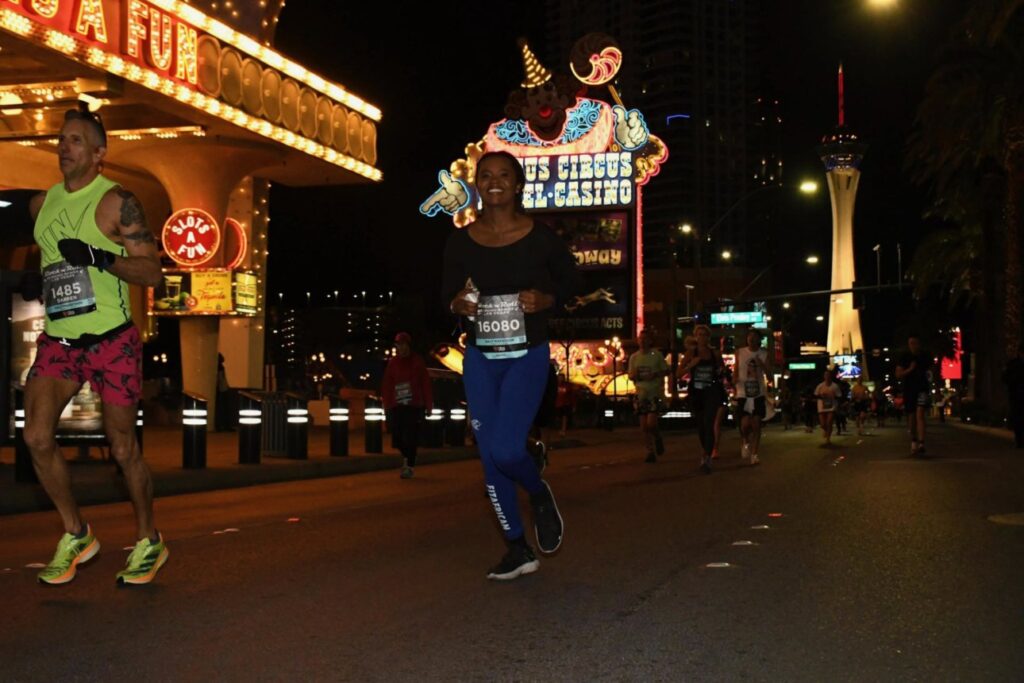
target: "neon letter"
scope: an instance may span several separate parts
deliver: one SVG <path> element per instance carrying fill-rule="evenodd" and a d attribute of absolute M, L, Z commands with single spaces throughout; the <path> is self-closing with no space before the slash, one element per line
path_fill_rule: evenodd
<path fill-rule="evenodd" d="M 32 10 L 40 16 L 46 18 L 53 18 L 57 13 L 59 9 L 59 0 L 31 0 L 30 6 Z"/>
<path fill-rule="evenodd" d="M 129 56 L 137 58 L 140 56 L 140 45 L 147 37 L 147 31 L 143 21 L 148 15 L 148 7 L 138 0 L 130 0 L 126 17 L 125 42 L 125 51 Z"/>
<path fill-rule="evenodd" d="M 172 37 L 172 21 L 170 15 L 164 14 L 153 8 L 150 12 L 150 39 L 149 44 L 150 48 L 148 60 L 151 65 L 162 70 L 169 70 L 171 66 L 173 42 Z"/>
<path fill-rule="evenodd" d="M 80 0 L 75 29 L 77 33 L 88 38 L 90 29 L 96 42 L 108 43 L 106 24 L 103 7 L 101 0 Z"/>
<path fill-rule="evenodd" d="M 177 40 L 176 77 L 181 80 L 185 80 L 192 84 L 197 84 L 197 34 L 196 30 L 180 23 L 177 27 Z"/>

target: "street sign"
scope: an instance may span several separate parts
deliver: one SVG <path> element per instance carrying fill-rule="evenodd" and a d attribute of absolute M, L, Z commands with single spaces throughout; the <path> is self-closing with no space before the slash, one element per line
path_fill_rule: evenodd
<path fill-rule="evenodd" d="M 756 324 L 765 322 L 765 313 L 762 311 L 735 311 L 729 312 L 711 313 L 711 325 L 738 324 Z"/>

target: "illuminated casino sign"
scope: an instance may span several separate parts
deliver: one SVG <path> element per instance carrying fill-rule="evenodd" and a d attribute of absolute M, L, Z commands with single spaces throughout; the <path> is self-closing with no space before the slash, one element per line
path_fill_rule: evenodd
<path fill-rule="evenodd" d="M 523 193 L 523 207 L 528 210 L 596 208 L 630 206 L 634 198 L 633 160 L 631 152 L 606 152 L 608 153 L 528 157 L 521 160 L 527 180 Z"/>
<path fill-rule="evenodd" d="M 207 212 L 197 209 L 184 209 L 176 212 L 165 222 L 162 233 L 162 240 L 165 251 L 170 258 L 182 266 L 191 267 L 202 265 L 211 259 L 219 248 L 221 239 L 220 230 L 214 218 Z"/>
<path fill-rule="evenodd" d="M 509 153 L 522 165 L 525 181 L 521 195 L 522 209 L 536 216 L 565 241 L 581 272 L 584 291 L 549 316 L 552 337 L 580 341 L 603 340 L 615 335 L 632 335 L 644 327 L 643 188 L 657 174 L 669 156 L 666 144 L 650 131 L 643 113 L 625 103 L 613 84 L 624 58 L 613 37 L 594 32 L 579 39 L 572 47 L 566 72 L 547 70 L 524 40 L 519 43 L 525 78 L 507 96 L 502 118 L 488 126 L 482 138 L 465 146 L 464 155 L 438 171 L 437 182 L 418 208 L 424 216 L 448 215 L 460 229 L 475 221 L 483 205 L 475 186 L 479 160 L 489 152 Z"/>
<path fill-rule="evenodd" d="M 0 28 L 102 71 L 157 92 L 255 133 L 373 180 L 381 180 L 381 173 L 376 167 L 376 122 L 380 120 L 381 110 L 349 92 L 181 0 L 0 0 Z"/>

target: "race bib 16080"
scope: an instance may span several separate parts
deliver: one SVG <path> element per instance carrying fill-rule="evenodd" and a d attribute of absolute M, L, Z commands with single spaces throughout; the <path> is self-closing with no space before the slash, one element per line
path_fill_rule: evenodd
<path fill-rule="evenodd" d="M 481 295 L 478 304 L 475 326 L 475 338 L 476 344 L 486 357 L 494 359 L 522 357 L 527 353 L 527 338 L 524 312 L 520 306 L 518 293 L 498 295 Z"/>
<path fill-rule="evenodd" d="M 52 320 L 76 316 L 96 310 L 96 299 L 87 268 L 72 266 L 64 260 L 44 267 L 43 272 L 46 314 Z"/>

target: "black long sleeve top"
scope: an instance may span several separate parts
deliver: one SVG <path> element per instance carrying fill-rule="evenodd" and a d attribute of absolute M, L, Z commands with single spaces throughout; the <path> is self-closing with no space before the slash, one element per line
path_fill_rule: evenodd
<path fill-rule="evenodd" d="M 508 294 L 534 288 L 555 297 L 554 307 L 538 312 L 525 315 L 527 343 L 531 346 L 548 341 L 547 322 L 552 312 L 569 302 L 582 291 L 582 279 L 576 268 L 576 262 L 565 242 L 548 225 L 535 221 L 532 230 L 516 242 L 500 247 L 483 246 L 471 238 L 467 229 L 457 230 L 449 236 L 444 253 L 442 299 L 446 308 L 470 278 L 482 295 Z M 467 344 L 475 344 L 474 325 L 468 325 Z"/>

